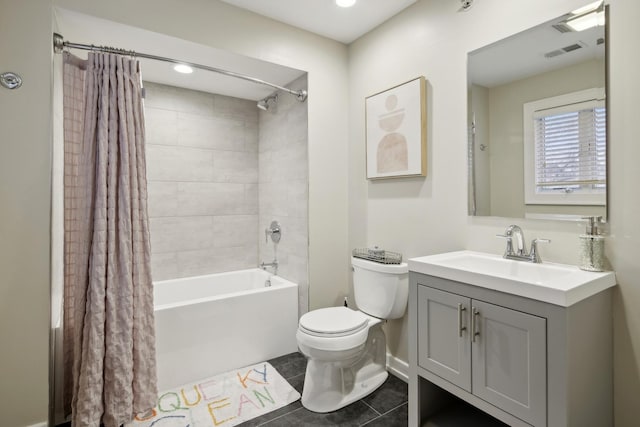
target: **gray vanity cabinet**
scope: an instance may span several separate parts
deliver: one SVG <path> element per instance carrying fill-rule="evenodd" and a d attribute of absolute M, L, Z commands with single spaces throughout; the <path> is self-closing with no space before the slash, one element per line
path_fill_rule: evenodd
<path fill-rule="evenodd" d="M 489 403 L 505 409 L 510 413 L 533 425 L 544 425 L 546 416 L 546 319 L 426 286 L 419 286 L 417 290 L 418 298 L 418 365 Z"/>
<path fill-rule="evenodd" d="M 473 299 L 471 313 L 475 319 L 474 326 L 475 332 L 470 330 L 470 335 L 474 336 L 472 351 L 473 394 L 533 425 L 544 425 L 546 421 L 546 319 Z"/>
<path fill-rule="evenodd" d="M 418 289 L 418 361 L 419 365 L 471 393 L 471 341 L 467 332 L 468 328 L 465 314 L 470 306 L 470 299 L 462 296 L 420 285 Z"/>
<path fill-rule="evenodd" d="M 429 419 L 447 410 L 455 398 L 461 399 L 510 426 L 527 427 L 609 427 L 613 426 L 612 395 L 611 290 L 607 289 L 567 306 L 563 306 L 411 271 L 409 304 L 409 427 L 425 426 Z"/>

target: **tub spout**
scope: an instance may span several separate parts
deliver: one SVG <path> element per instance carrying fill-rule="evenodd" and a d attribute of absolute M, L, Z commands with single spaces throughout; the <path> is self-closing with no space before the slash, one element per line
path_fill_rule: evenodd
<path fill-rule="evenodd" d="M 274 259 L 271 263 L 266 263 L 262 262 L 259 266 L 264 270 L 267 270 L 268 267 L 272 267 L 275 275 L 277 275 L 278 268 L 278 264 L 277 260 Z"/>

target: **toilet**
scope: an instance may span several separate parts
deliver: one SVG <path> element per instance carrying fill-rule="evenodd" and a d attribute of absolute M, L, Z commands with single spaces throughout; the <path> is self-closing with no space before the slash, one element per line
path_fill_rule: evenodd
<path fill-rule="evenodd" d="M 310 411 L 323 413 L 334 411 L 362 398 L 377 389 L 387 379 L 386 362 L 386 340 L 382 325 L 383 320 L 403 317 L 406 309 L 408 293 L 408 267 L 407 263 L 395 264 L 384 264 L 351 257 L 355 302 L 359 310 L 355 310 L 345 307 L 332 307 L 314 310 L 302 315 L 296 335 L 299 349 L 308 359 L 301 404 Z"/>

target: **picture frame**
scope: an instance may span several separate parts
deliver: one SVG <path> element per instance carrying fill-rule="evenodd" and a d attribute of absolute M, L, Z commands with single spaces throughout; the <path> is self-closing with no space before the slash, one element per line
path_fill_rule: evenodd
<path fill-rule="evenodd" d="M 373 180 L 377 179 L 426 176 L 427 127 L 426 94 L 426 79 L 421 76 L 365 98 L 365 119 L 366 171 L 367 179 Z"/>

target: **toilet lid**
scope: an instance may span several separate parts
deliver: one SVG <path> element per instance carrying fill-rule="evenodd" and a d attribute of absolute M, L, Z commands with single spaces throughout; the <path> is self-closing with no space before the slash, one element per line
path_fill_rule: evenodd
<path fill-rule="evenodd" d="M 341 336 L 353 334 L 367 327 L 368 319 L 363 313 L 344 307 L 331 307 L 314 310 L 303 315 L 300 319 L 299 325 L 304 331 L 313 335 L 330 336 Z"/>

